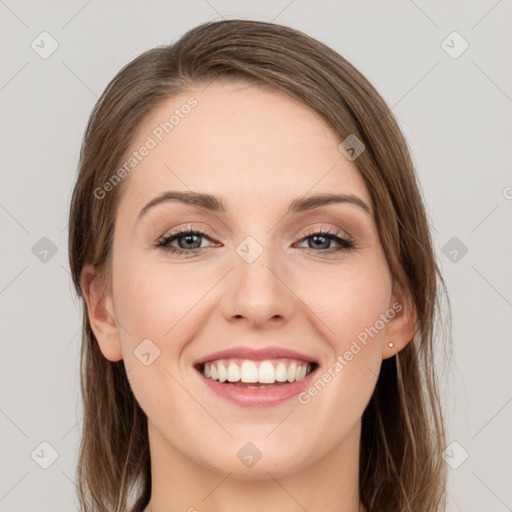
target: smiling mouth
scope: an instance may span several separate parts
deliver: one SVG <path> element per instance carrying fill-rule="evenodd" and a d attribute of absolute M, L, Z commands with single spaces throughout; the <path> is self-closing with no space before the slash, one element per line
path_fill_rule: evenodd
<path fill-rule="evenodd" d="M 246 359 L 232 358 L 196 364 L 195 368 L 204 378 L 237 387 L 251 389 L 273 388 L 286 385 L 303 379 L 318 367 L 317 363 L 288 358 L 281 358 L 258 361 Z"/>

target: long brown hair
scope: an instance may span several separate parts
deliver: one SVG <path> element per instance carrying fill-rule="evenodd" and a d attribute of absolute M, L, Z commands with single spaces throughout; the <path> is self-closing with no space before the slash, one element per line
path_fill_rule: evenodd
<path fill-rule="evenodd" d="M 173 96 L 214 80 L 241 80 L 287 94 L 320 114 L 341 140 L 354 134 L 367 148 L 355 161 L 371 195 L 381 242 L 395 283 L 405 289 L 416 312 L 416 336 L 397 355 L 384 360 L 374 393 L 363 415 L 360 457 L 360 497 L 368 512 L 440 512 L 445 510 L 445 465 L 441 455 L 445 445 L 445 429 L 434 358 L 435 346 L 446 347 L 436 323 L 442 308 L 439 296 L 447 291 L 434 254 L 429 222 L 407 144 L 390 109 L 368 80 L 337 52 L 301 32 L 278 24 L 245 20 L 226 20 L 198 25 L 172 44 L 145 51 L 117 73 L 95 105 L 82 142 L 78 176 L 71 203 L 69 225 L 69 261 L 76 293 L 83 299 L 80 277 L 85 264 L 93 264 L 106 290 L 110 290 L 113 228 L 123 182 L 99 200 L 96 193 L 118 170 L 138 128 L 157 105 Z M 81 361 L 81 389 L 84 405 L 84 419 L 77 470 L 79 500 L 82 512 L 125 511 L 134 492 L 135 510 L 143 510 L 151 496 L 151 472 L 147 420 L 131 390 L 123 362 L 111 362 L 102 355 L 84 307 Z"/>

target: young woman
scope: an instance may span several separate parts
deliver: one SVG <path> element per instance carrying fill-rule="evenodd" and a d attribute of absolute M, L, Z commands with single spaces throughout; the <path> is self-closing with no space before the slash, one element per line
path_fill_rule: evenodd
<path fill-rule="evenodd" d="M 229 20 L 199 25 L 173 44 L 147 51 L 123 68 L 111 82 L 94 108 L 85 134 L 70 213 L 69 256 L 75 289 L 84 302 L 82 357 L 83 430 L 77 474 L 81 511 L 241 511 L 438 512 L 445 508 L 444 423 L 434 367 L 435 325 L 444 283 L 436 263 L 426 213 L 406 142 L 385 102 L 366 79 L 338 53 L 300 32 L 280 25 L 255 21 Z"/>

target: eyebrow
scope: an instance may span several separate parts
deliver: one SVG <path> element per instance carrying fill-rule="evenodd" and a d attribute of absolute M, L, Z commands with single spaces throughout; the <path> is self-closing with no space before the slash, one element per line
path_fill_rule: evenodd
<path fill-rule="evenodd" d="M 145 205 L 139 214 L 139 219 L 149 210 L 159 204 L 168 201 L 175 200 L 185 204 L 199 207 L 214 212 L 221 213 L 225 213 L 227 209 L 221 198 L 208 194 L 192 192 L 171 191 L 167 191 L 154 198 Z M 317 195 L 299 197 L 291 202 L 286 213 L 296 213 L 311 210 L 328 204 L 339 203 L 347 203 L 357 206 L 367 213 L 371 215 L 371 209 L 363 200 L 356 196 L 349 194 L 321 194 Z"/>

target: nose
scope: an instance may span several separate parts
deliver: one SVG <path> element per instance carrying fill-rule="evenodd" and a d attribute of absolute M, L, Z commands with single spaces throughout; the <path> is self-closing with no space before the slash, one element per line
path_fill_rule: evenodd
<path fill-rule="evenodd" d="M 286 281 L 287 274 L 285 266 L 278 263 L 272 251 L 265 249 L 254 261 L 246 260 L 237 254 L 234 259 L 234 267 L 230 274 L 224 291 L 221 305 L 223 313 L 227 321 L 245 323 L 247 327 L 255 329 L 273 325 L 280 325 L 290 319 L 293 311 L 294 295 Z"/>

